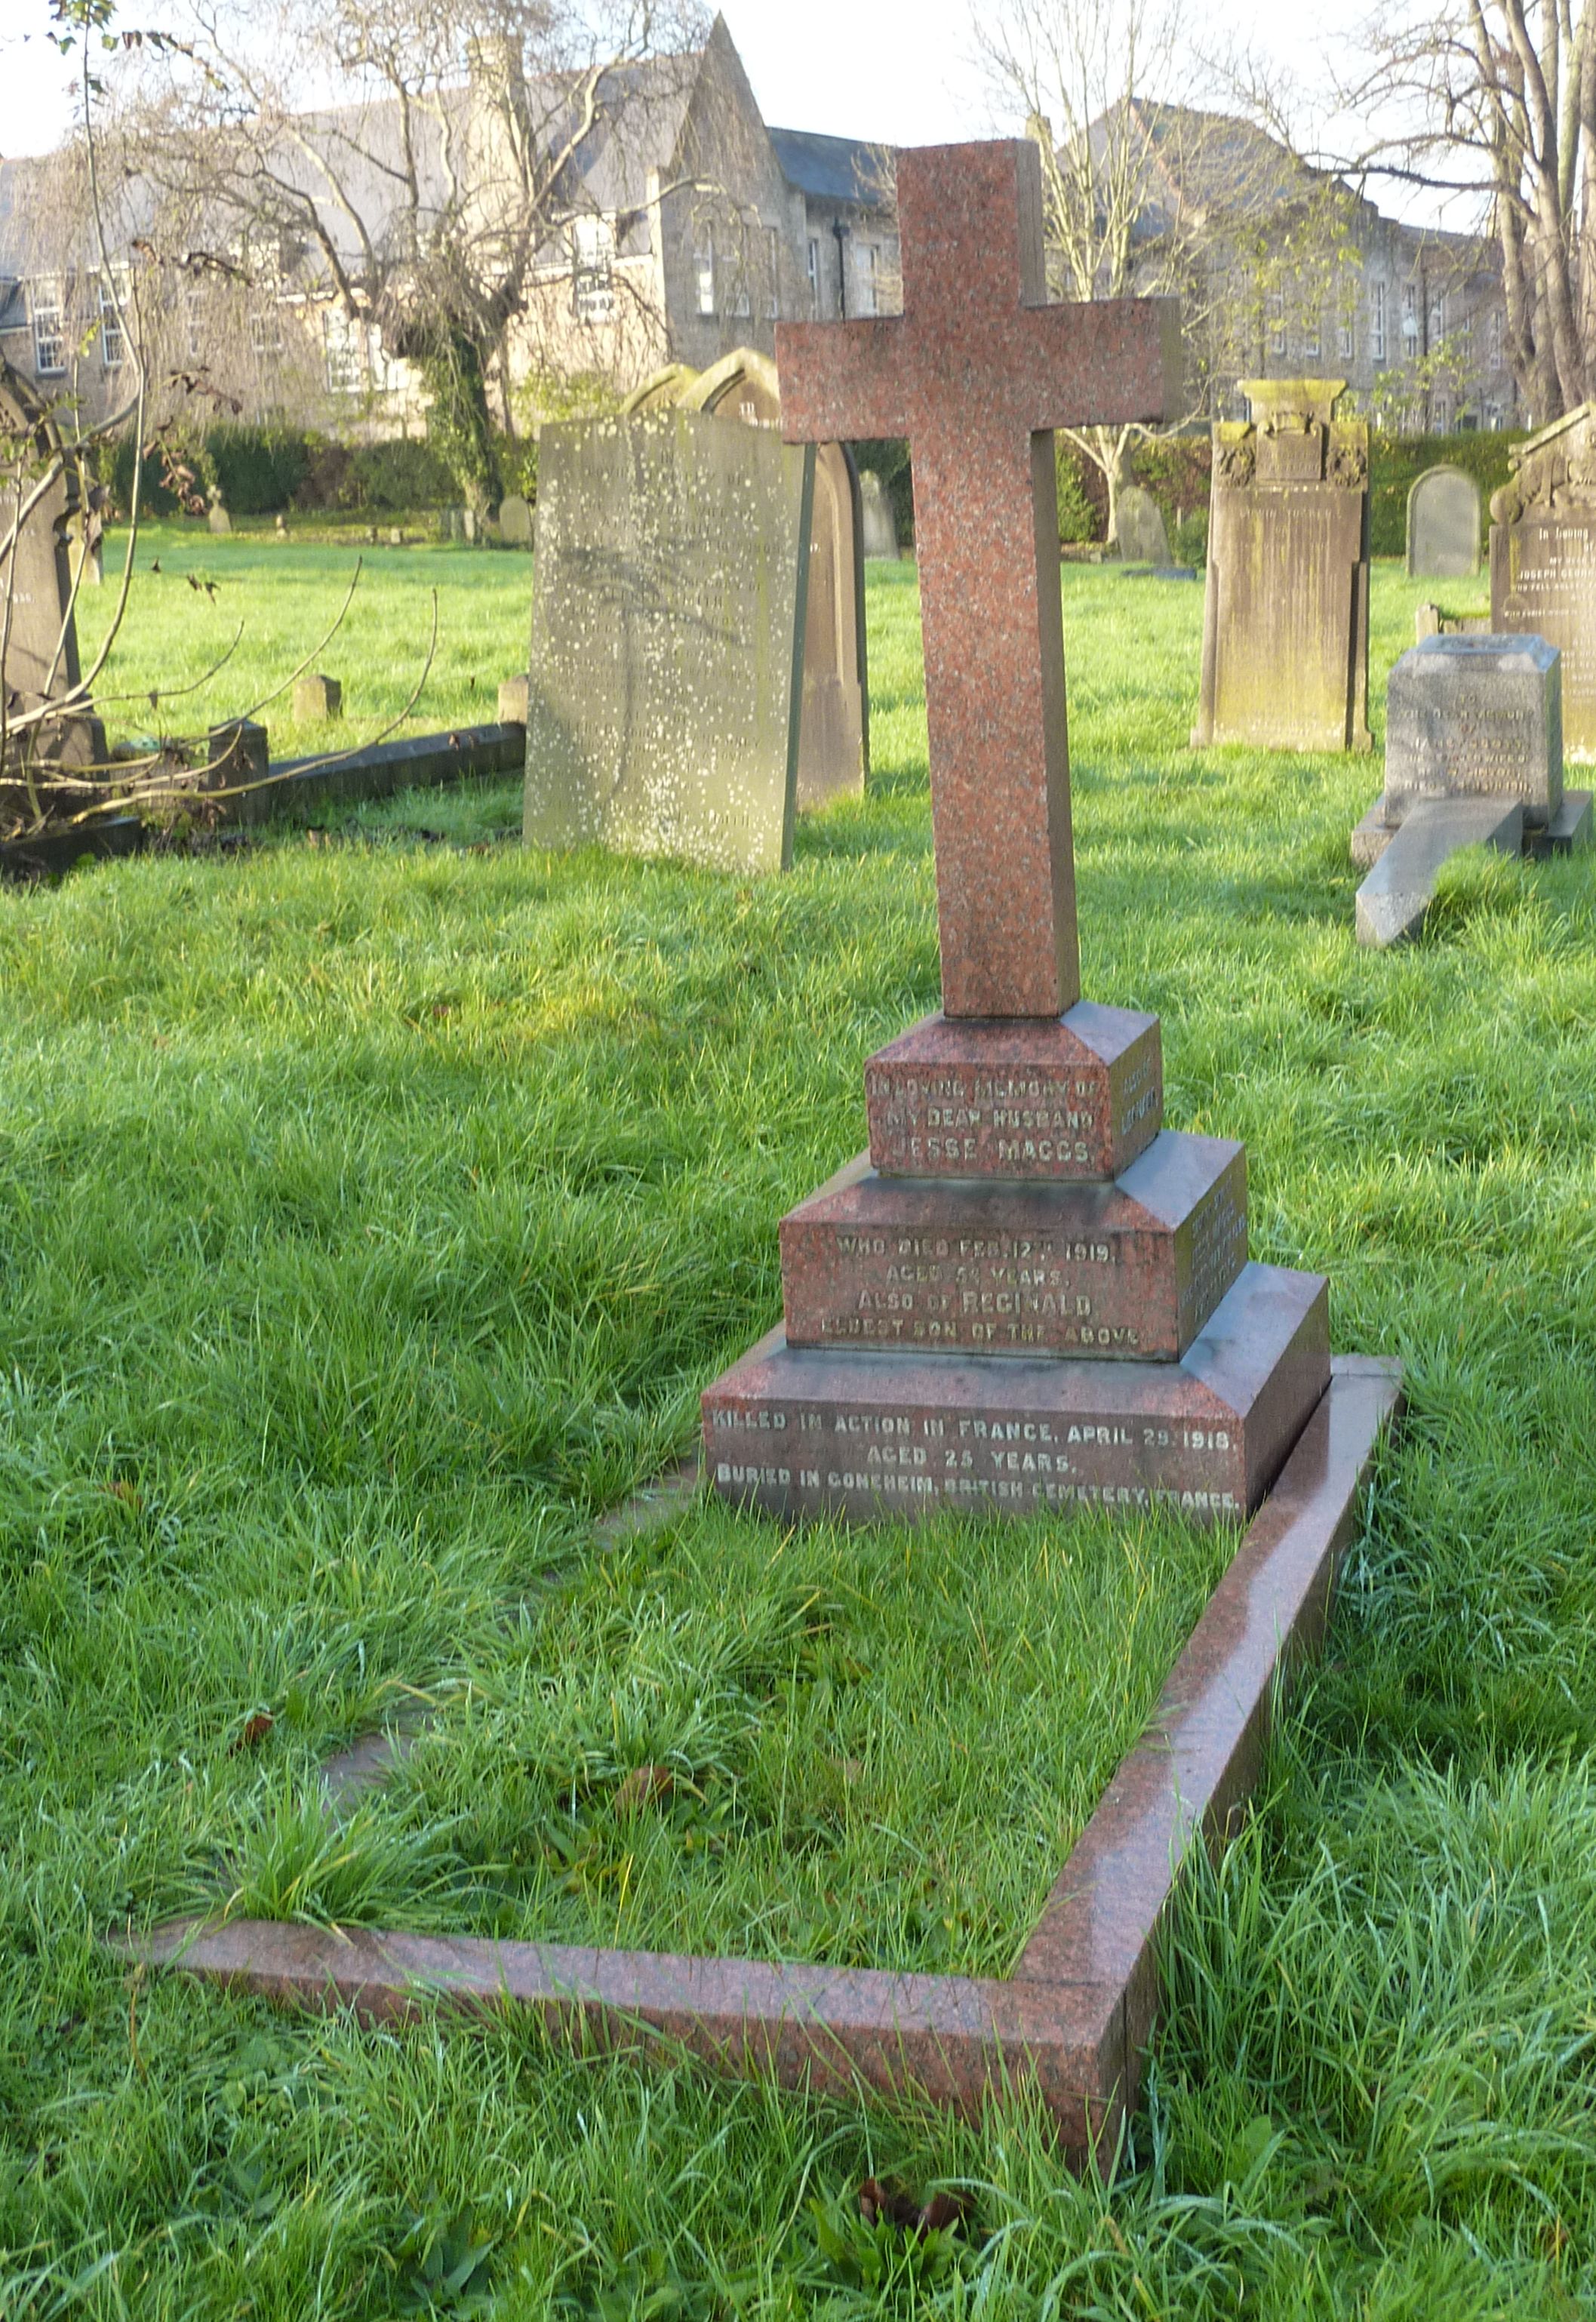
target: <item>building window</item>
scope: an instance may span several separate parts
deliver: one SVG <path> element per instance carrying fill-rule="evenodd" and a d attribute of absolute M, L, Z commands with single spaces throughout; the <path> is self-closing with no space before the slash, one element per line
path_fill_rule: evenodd
<path fill-rule="evenodd" d="M 359 394 L 364 385 L 361 334 L 352 327 L 342 308 L 331 306 L 324 311 L 323 321 L 327 391 L 335 394 Z"/>
<path fill-rule="evenodd" d="M 1434 398 L 1432 407 L 1432 431 L 1438 434 L 1446 434 L 1451 432 L 1452 421 L 1450 399 L 1446 394 L 1438 394 Z"/>
<path fill-rule="evenodd" d="M 1429 325 L 1428 343 L 1431 349 L 1437 348 L 1446 335 L 1446 303 L 1445 292 L 1437 292 L 1432 298 L 1429 308 L 1428 320 Z"/>
<path fill-rule="evenodd" d="M 780 255 L 779 229 L 772 225 L 765 228 L 767 264 L 767 297 L 766 314 L 768 319 L 777 319 L 780 315 Z"/>
<path fill-rule="evenodd" d="M 699 226 L 695 242 L 694 258 L 698 311 L 700 315 L 713 315 L 716 312 L 715 249 L 712 225 L 706 220 Z"/>
<path fill-rule="evenodd" d="M 1374 362 L 1382 363 L 1386 357 L 1386 284 L 1377 281 L 1371 285 L 1370 322 L 1370 354 Z"/>
<path fill-rule="evenodd" d="M 1501 429 L 1503 423 L 1503 407 L 1498 403 L 1491 402 L 1484 407 L 1484 424 L 1486 428 L 1491 432 L 1497 432 Z"/>
<path fill-rule="evenodd" d="M 114 288 L 107 278 L 100 277 L 96 281 L 96 306 L 100 327 L 100 350 L 102 368 L 106 370 L 119 369 L 126 358 L 125 340 Z"/>
<path fill-rule="evenodd" d="M 252 351 L 257 359 L 267 360 L 281 355 L 283 343 L 281 316 L 276 299 L 269 298 L 266 303 L 251 309 L 248 320 L 249 335 Z"/>
<path fill-rule="evenodd" d="M 1503 340 L 1503 315 L 1500 309 L 1493 308 L 1489 317 L 1488 336 L 1488 358 L 1491 370 L 1500 370 L 1502 363 Z"/>
<path fill-rule="evenodd" d="M 744 223 L 739 225 L 739 258 L 736 289 L 733 311 L 737 317 L 748 317 L 752 312 L 749 235 L 748 225 Z"/>
<path fill-rule="evenodd" d="M 1404 354 L 1410 359 L 1418 353 L 1418 324 L 1417 308 L 1418 296 L 1416 285 L 1409 282 L 1403 285 L 1401 331 Z"/>
<path fill-rule="evenodd" d="M 1312 315 L 1307 322 L 1304 334 L 1304 352 L 1306 357 L 1317 360 L 1321 356 L 1321 330 L 1318 315 Z"/>
<path fill-rule="evenodd" d="M 820 315 L 820 288 L 819 270 L 820 244 L 817 238 L 811 237 L 807 243 L 807 272 L 810 315 L 812 319 L 818 319 Z"/>
<path fill-rule="evenodd" d="M 202 294 L 196 287 L 190 287 L 184 292 L 183 304 L 187 360 L 193 364 L 204 361 L 205 344 L 202 315 Z"/>
<path fill-rule="evenodd" d="M 62 303 L 59 288 L 35 288 L 32 297 L 35 373 L 41 377 L 63 375 L 67 368 Z"/>
<path fill-rule="evenodd" d="M 573 310 L 579 318 L 588 323 L 613 319 L 616 305 L 613 279 L 615 241 L 612 223 L 603 216 L 583 215 L 572 221 Z"/>
<path fill-rule="evenodd" d="M 862 243 L 855 245 L 856 267 L 859 281 L 859 310 L 862 315 L 873 315 L 879 313 L 879 251 L 876 245 Z"/>
<path fill-rule="evenodd" d="M 1283 294 L 1278 291 L 1270 295 L 1269 303 L 1270 332 L 1270 351 L 1272 355 L 1283 356 L 1286 351 L 1286 337 Z"/>
<path fill-rule="evenodd" d="M 1339 347 L 1341 359 L 1348 362 L 1353 360 L 1354 352 L 1354 333 L 1351 319 L 1342 322 L 1339 334 Z"/>

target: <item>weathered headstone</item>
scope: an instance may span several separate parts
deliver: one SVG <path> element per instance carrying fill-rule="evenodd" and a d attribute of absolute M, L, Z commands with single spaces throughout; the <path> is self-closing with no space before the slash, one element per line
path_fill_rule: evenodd
<path fill-rule="evenodd" d="M 507 494 L 500 503 L 498 522 L 501 538 L 506 544 L 517 547 L 530 547 L 533 536 L 532 508 L 527 500 L 520 494 Z"/>
<path fill-rule="evenodd" d="M 1586 844 L 1591 824 L 1591 795 L 1564 791 L 1559 654 L 1537 636 L 1436 635 L 1427 639 L 1398 660 L 1388 684 L 1385 791 L 1352 835 L 1353 859 L 1371 872 L 1356 899 L 1358 941 L 1382 946 L 1418 931 L 1442 864 L 1462 847 L 1482 844 L 1516 853 L 1528 842 L 1539 853 Z"/>
<path fill-rule="evenodd" d="M 524 834 L 528 845 L 564 848 L 600 843 L 624 852 L 672 855 L 727 870 L 780 870 L 791 861 L 814 461 L 766 429 L 736 427 L 678 407 L 652 416 L 546 425 L 541 441 L 527 731 Z"/>
<path fill-rule="evenodd" d="M 1245 1160 L 1240 1146 L 1161 1131 L 1162 1065 L 1157 1019 L 1080 1001 L 1052 427 L 1156 419 L 1180 395 L 1180 348 L 1173 305 L 1155 299 L 1056 307 L 1046 303 L 1039 155 L 1025 142 L 903 151 L 896 176 L 905 288 L 902 316 L 777 328 L 785 434 L 796 440 L 908 436 L 914 460 L 944 1009 L 871 1057 L 864 1075 L 871 1150 L 782 1223 L 786 1321 L 705 1393 L 703 1434 L 716 1491 L 780 1514 L 918 1515 L 943 1504 L 1022 1514 L 1047 1507 L 1169 1501 L 1205 1522 L 1249 1510 L 1268 1487 L 1329 1380 L 1324 1280 L 1246 1263 Z M 980 349 L 980 393 L 970 392 L 970 350 Z"/>
<path fill-rule="evenodd" d="M 1596 403 L 1588 403 L 1509 450 L 1510 480 L 1492 496 L 1491 541 L 1491 630 L 1540 635 L 1562 651 L 1564 747 L 1573 757 L 1596 757 Z"/>
<path fill-rule="evenodd" d="M 1410 577 L 1455 578 L 1472 577 L 1479 571 L 1482 529 L 1480 490 L 1473 479 L 1452 464 L 1443 463 L 1425 471 L 1410 488 L 1407 507 L 1407 570 Z"/>
<path fill-rule="evenodd" d="M 293 719 L 300 723 L 318 722 L 341 718 L 342 713 L 342 681 L 323 674 L 306 672 L 295 681 L 291 698 Z"/>
<path fill-rule="evenodd" d="M 899 551 L 895 517 L 891 501 L 880 476 L 872 471 L 862 471 L 860 477 L 862 552 L 867 559 L 881 558 L 898 561 Z"/>
<path fill-rule="evenodd" d="M 207 516 L 208 529 L 214 535 L 229 535 L 233 529 L 230 513 L 223 504 L 220 489 L 213 488 L 210 494 Z"/>
<path fill-rule="evenodd" d="M 1560 655 L 1540 637 L 1437 636 L 1410 649 L 1394 665 L 1388 682 L 1384 800 L 1389 817 L 1399 822 L 1419 800 L 1476 794 L 1502 794 L 1523 801 L 1527 823 L 1545 826 L 1563 800 Z"/>
<path fill-rule="evenodd" d="M 525 726 L 527 721 L 529 684 L 527 676 L 523 674 L 500 681 L 497 692 L 497 713 L 500 722 Z"/>
<path fill-rule="evenodd" d="M 797 799 L 800 811 L 841 795 L 861 795 L 868 771 L 868 700 L 862 497 L 858 473 L 847 446 L 835 443 L 816 445 Z M 681 407 L 778 431 L 781 418 L 776 367 L 758 351 L 739 347 L 700 374 L 673 364 L 644 384 L 624 407 L 625 416 Z"/>
<path fill-rule="evenodd" d="M 31 388 L 0 363 L 0 681 L 5 707 L 5 773 L 15 773 L 26 762 L 78 772 L 106 762 L 105 733 L 87 700 L 74 700 L 70 714 L 41 719 L 37 713 L 77 695 L 82 678 L 73 608 L 68 531 L 73 513 L 68 467 L 59 433 Z"/>
<path fill-rule="evenodd" d="M 1172 561 L 1163 517 L 1151 493 L 1138 485 L 1123 486 L 1117 498 L 1117 535 L 1120 557 L 1124 562 L 1168 567 Z"/>
<path fill-rule="evenodd" d="M 1335 379 L 1241 381 L 1253 415 L 1247 423 L 1221 422 L 1215 426 L 1200 699 L 1193 745 L 1236 741 L 1275 749 L 1328 751 L 1367 748 L 1368 582 L 1368 431 L 1365 423 L 1334 419 L 1334 407 L 1345 382 Z"/>

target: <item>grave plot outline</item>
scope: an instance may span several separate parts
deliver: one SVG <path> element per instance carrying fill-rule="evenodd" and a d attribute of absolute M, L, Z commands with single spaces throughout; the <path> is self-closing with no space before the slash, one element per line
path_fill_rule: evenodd
<path fill-rule="evenodd" d="M 916 2093 L 972 2114 L 1023 2086 L 1035 2089 L 1073 2156 L 1111 2144 L 1135 2095 L 1157 2006 L 1157 1947 L 1191 1850 L 1221 1840 L 1255 1779 L 1281 1676 L 1322 1632 L 1340 1556 L 1354 1535 L 1379 1440 L 1400 1403 L 1400 1368 L 1373 1358 L 1334 1358 L 1236 1551 L 1171 1668 L 1152 1719 L 1112 1778 L 1067 1859 L 1010 1976 L 982 1979 L 247 1922 L 160 1927 L 137 1949 L 144 1958 L 278 1999 L 387 2018 L 446 2001 L 470 2009 L 523 2008 L 603 2046 L 690 2053 L 720 2069 L 812 2091 Z M 982 233 L 1007 296 L 1005 331 L 1027 401 L 983 390 L 980 424 L 994 471 L 973 509 L 975 566 L 948 529 L 954 496 L 928 491 L 921 583 L 931 541 L 947 553 L 926 616 L 928 716 L 933 733 L 933 807 L 948 1023 L 1080 1016 L 1108 1061 L 1155 1038 L 1156 1021 L 1079 1003 L 1058 558 L 1036 508 L 1052 505 L 1048 405 L 1032 399 L 1039 363 L 1050 395 L 1075 418 L 1103 391 L 1157 416 L 1172 365 L 1174 317 L 1165 301 L 1073 308 L 1047 307 L 1040 271 L 1040 172 L 1034 146 L 1005 143 L 905 153 L 898 174 L 900 215 L 925 226 L 926 264 Z M 900 433 L 908 392 L 935 406 L 962 396 L 991 360 L 994 312 L 962 287 L 951 343 L 917 378 L 905 350 L 910 315 L 840 325 L 781 326 L 778 352 L 798 356 L 782 424 L 791 436 L 859 434 L 862 401 L 881 434 Z M 1014 556 L 1016 512 L 1028 491 L 1016 605 L 991 668 L 961 671 L 955 631 L 983 609 L 982 541 Z M 1018 877 L 1013 826 L 996 835 L 981 822 L 981 777 L 996 765 L 1017 793 Z M 846 330 L 861 354 L 828 375 L 829 346 Z M 906 306 L 912 305 L 917 262 L 906 231 Z M 1113 1135 L 1147 1143 L 1146 1121 Z"/>

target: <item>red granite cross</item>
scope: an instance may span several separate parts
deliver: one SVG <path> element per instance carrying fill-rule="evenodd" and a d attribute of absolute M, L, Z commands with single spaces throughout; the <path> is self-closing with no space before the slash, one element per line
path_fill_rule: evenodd
<path fill-rule="evenodd" d="M 944 1013 L 959 1017 L 1055 1016 L 1079 997 L 1053 430 L 1059 426 L 1158 420 L 1180 396 L 1179 306 L 1171 299 L 1046 304 L 1040 157 L 1028 141 L 903 151 L 897 179 L 904 294 L 901 317 L 777 327 L 783 434 L 789 442 L 908 436 L 913 455 Z"/>

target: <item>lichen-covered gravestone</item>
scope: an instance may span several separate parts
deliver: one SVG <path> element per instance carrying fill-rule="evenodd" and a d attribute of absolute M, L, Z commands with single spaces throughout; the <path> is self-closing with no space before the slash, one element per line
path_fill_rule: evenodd
<path fill-rule="evenodd" d="M 862 794 L 869 761 L 867 657 L 864 602 L 862 497 L 858 471 L 847 445 L 829 442 L 814 446 L 815 472 L 809 550 L 797 799 L 800 812 L 839 796 Z M 736 348 L 701 373 L 674 363 L 643 384 L 624 406 L 624 416 L 679 407 L 780 432 L 780 386 L 774 363 L 755 349 Z"/>
<path fill-rule="evenodd" d="M 892 503 L 880 476 L 872 471 L 863 471 L 860 475 L 862 545 L 865 558 L 897 561 L 900 553 Z"/>
<path fill-rule="evenodd" d="M 1443 463 L 1425 471 L 1409 489 L 1407 509 L 1407 570 L 1409 577 L 1468 578 L 1479 572 L 1481 544 L 1481 495 L 1473 479 L 1454 465 Z"/>
<path fill-rule="evenodd" d="M 1510 480 L 1491 499 L 1491 627 L 1497 632 L 1540 635 L 1562 651 L 1564 740 L 1571 757 L 1596 757 L 1596 403 L 1588 402 L 1509 451 Z"/>
<path fill-rule="evenodd" d="M 1366 424 L 1333 417 L 1345 382 L 1337 379 L 1269 379 L 1240 382 L 1253 415 L 1247 423 L 1220 422 L 1215 428 L 1199 711 L 1192 745 L 1239 742 L 1273 749 L 1327 751 L 1367 748 L 1368 582 L 1368 432 Z"/>
<path fill-rule="evenodd" d="M 523 548 L 531 546 L 533 535 L 533 518 L 531 506 L 522 495 L 512 493 L 506 495 L 500 504 L 498 519 L 501 540 L 507 545 Z"/>
<path fill-rule="evenodd" d="M 1116 507 L 1119 553 L 1124 562 L 1167 568 L 1172 561 L 1163 517 L 1153 496 L 1142 487 L 1127 484 L 1118 492 Z"/>
<path fill-rule="evenodd" d="M 922 1516 L 941 1506 L 1022 1515 L 1050 1508 L 1169 1502 L 1206 1522 L 1247 1513 L 1272 1483 L 1330 1378 L 1324 1279 L 1246 1263 L 1245 1154 L 1237 1143 L 1163 1131 L 1158 1019 L 1080 999 L 1053 428 L 1157 418 L 1179 399 L 1181 359 L 1173 302 L 1138 300 L 1059 306 L 1046 301 L 1040 161 L 1031 142 L 903 151 L 897 178 L 905 291 L 903 316 L 778 328 L 785 431 L 795 439 L 908 437 L 915 466 L 944 1008 L 873 1056 L 864 1072 L 870 1149 L 781 1222 L 785 1322 L 705 1392 L 705 1448 L 716 1490 L 779 1515 Z M 980 348 L 982 391 L 970 393 L 971 350 Z"/>
<path fill-rule="evenodd" d="M 567 849 L 597 843 L 628 854 L 669 855 L 727 871 L 783 870 L 789 864 L 796 798 L 814 467 L 812 453 L 786 446 L 773 430 L 730 425 L 705 414 L 673 408 L 652 416 L 546 425 L 542 436 L 527 716 L 524 838 L 529 845 Z"/>
<path fill-rule="evenodd" d="M 87 700 L 78 699 L 81 672 L 75 622 L 68 527 L 73 510 L 67 466 L 57 429 L 29 386 L 0 364 L 0 681 L 5 709 L 5 778 L 15 777 L 26 763 L 78 772 L 106 759 L 105 734 Z M 72 704 L 70 713 L 41 720 L 37 713 L 57 701 Z"/>

